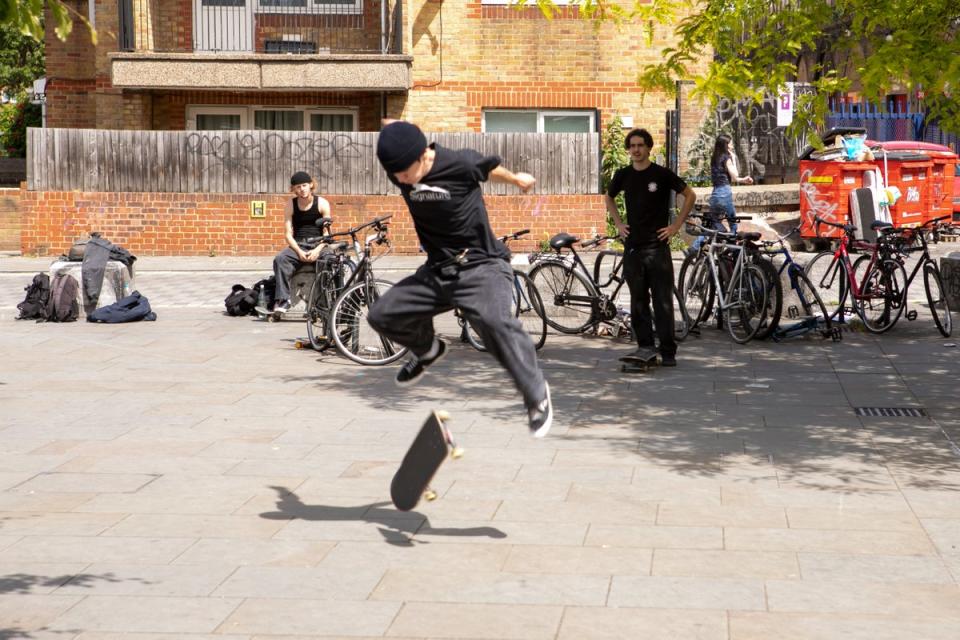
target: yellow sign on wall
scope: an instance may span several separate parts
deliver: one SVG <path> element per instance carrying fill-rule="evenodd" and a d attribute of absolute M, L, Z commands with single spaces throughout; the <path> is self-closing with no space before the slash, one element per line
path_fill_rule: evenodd
<path fill-rule="evenodd" d="M 266 218 L 266 201 L 251 201 L 250 218 Z"/>
<path fill-rule="evenodd" d="M 833 176 L 811 176 L 806 180 L 810 183 L 824 183 L 829 184 L 833 182 Z"/>

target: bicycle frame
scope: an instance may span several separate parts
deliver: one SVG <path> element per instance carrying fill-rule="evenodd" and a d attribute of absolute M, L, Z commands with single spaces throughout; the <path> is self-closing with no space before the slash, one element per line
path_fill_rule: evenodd
<path fill-rule="evenodd" d="M 857 281 L 853 270 L 853 266 L 850 260 L 848 246 L 852 244 L 856 248 L 872 251 L 871 256 L 865 274 L 875 265 L 879 254 L 880 243 L 871 243 L 851 238 L 851 232 L 847 231 L 841 239 L 839 244 L 834 253 L 834 257 L 818 285 L 827 289 L 833 282 L 832 278 L 836 277 L 836 269 L 835 265 L 840 264 L 854 300 L 861 300 L 865 298 Z M 838 319 L 842 320 L 842 308 Z M 826 281 L 828 277 L 832 279 Z"/>

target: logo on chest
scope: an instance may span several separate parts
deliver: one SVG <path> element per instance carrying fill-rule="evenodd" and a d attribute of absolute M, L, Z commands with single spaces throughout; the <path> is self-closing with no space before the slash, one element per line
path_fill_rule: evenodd
<path fill-rule="evenodd" d="M 648 191 L 652 193 L 656 192 L 658 190 L 658 186 L 656 182 L 652 182 L 648 183 Z"/>
<path fill-rule="evenodd" d="M 451 200 L 451 195 L 449 191 L 441 187 L 433 186 L 421 183 L 415 183 L 409 195 L 410 200 L 418 202 L 437 201 Z"/>

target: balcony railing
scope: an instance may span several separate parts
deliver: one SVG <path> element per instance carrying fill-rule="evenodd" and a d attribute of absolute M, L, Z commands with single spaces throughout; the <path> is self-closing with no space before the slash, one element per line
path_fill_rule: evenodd
<path fill-rule="evenodd" d="M 150 2 L 146 0 L 119 0 L 119 47 L 121 51 L 135 52 L 299 54 L 402 54 L 400 34 L 402 0 L 180 0 L 176 2 Z"/>

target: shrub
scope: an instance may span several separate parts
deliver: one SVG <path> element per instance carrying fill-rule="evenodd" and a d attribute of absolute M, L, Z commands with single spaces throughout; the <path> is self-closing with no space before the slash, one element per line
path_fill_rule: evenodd
<path fill-rule="evenodd" d="M 27 127 L 40 127 L 42 123 L 41 109 L 39 105 L 35 105 L 28 102 L 25 95 L 21 95 L 16 102 L 11 103 L 0 106 L 0 153 L 9 157 L 26 157 Z"/>

